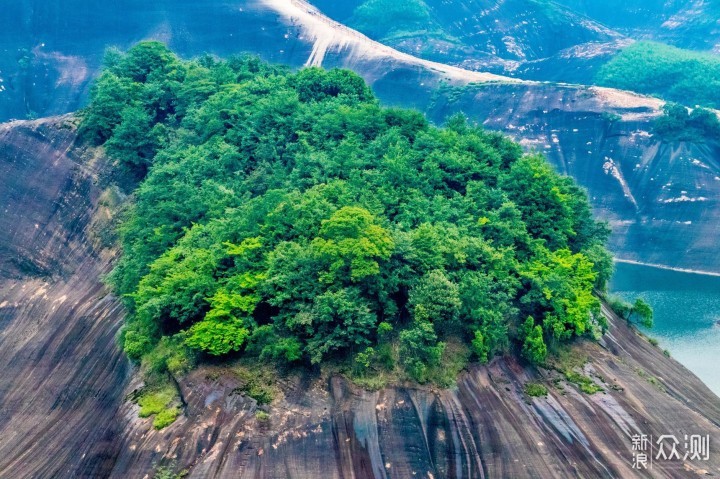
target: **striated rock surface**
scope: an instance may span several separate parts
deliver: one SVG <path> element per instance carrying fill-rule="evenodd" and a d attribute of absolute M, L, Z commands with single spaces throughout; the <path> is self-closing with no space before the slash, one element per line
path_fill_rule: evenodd
<path fill-rule="evenodd" d="M 701 382 L 619 321 L 613 322 L 612 332 L 599 344 L 578 344 L 573 353 L 591 358 L 582 370 L 606 391 L 592 395 L 581 393 L 556 371 L 533 371 L 508 358 L 498 359 L 487 367 L 474 367 L 461 375 L 456 388 L 441 391 L 414 387 L 392 387 L 371 393 L 354 387 L 338 376 L 325 380 L 291 376 L 281 379 L 283 397 L 271 406 L 269 420 L 256 420 L 254 401 L 233 393 L 239 381 L 229 368 L 202 369 L 181 380 L 181 388 L 187 404 L 185 416 L 161 432 L 151 430 L 150 421 L 133 420 L 126 432 L 125 446 L 111 477 L 140 477 L 153 462 L 188 471 L 191 478 L 349 478 L 395 478 L 649 477 L 632 469 L 632 436 L 636 434 L 663 435 L 709 434 L 715 443 L 720 439 L 720 402 Z M 655 462 L 651 477 L 693 477 L 720 473 L 720 458 L 716 455 L 707 462 L 687 461 Z M 529 381 L 546 384 L 549 396 L 529 399 L 522 390 Z"/>
<path fill-rule="evenodd" d="M 117 349 L 116 335 L 123 319 L 123 311 L 117 299 L 108 294 L 99 277 L 109 269 L 113 253 L 101 248 L 91 227 L 99 227 L 104 212 L 99 205 L 100 191 L 95 185 L 102 162 L 84 158 L 84 149 L 75 147 L 74 127 L 61 118 L 34 122 L 19 122 L 0 126 L 0 368 L 3 378 L 0 382 L 0 476 L 10 478 L 36 478 L 103 477 L 112 465 L 120 445 L 117 441 L 120 424 L 116 418 L 130 365 Z"/>
<path fill-rule="evenodd" d="M 114 251 L 103 247 L 112 188 L 104 188 L 107 164 L 92 151 L 76 144 L 72 124 L 65 118 L 0 126 L 0 181 L 2 268 L 0 272 L 0 362 L 5 378 L 0 383 L 0 478 L 152 477 L 160 467 L 186 471 L 194 478 L 345 478 L 640 477 L 695 477 L 701 470 L 720 475 L 720 456 L 715 452 L 707 462 L 678 461 L 655 464 L 651 475 L 632 470 L 632 434 L 711 435 L 711 444 L 720 444 L 720 400 L 689 372 L 616 319 L 601 344 L 577 344 L 572 357 L 588 358 L 581 371 L 605 390 L 586 396 L 555 370 L 534 370 L 506 357 L 462 373 L 455 388 L 448 390 L 393 386 L 373 393 L 358 389 L 342 378 L 292 374 L 279 378 L 279 394 L 268 410 L 269 420 L 258 419 L 256 402 L 237 391 L 241 381 L 230 366 L 206 366 L 177 381 L 185 406 L 183 414 L 172 426 L 157 432 L 149 419 L 139 419 L 136 406 L 124 398 L 140 384 L 117 347 L 116 334 L 124 316 L 119 302 L 102 285 L 101 276 L 111 266 Z M 528 398 L 522 390 L 529 381 L 545 384 L 550 394 L 544 398 Z"/>

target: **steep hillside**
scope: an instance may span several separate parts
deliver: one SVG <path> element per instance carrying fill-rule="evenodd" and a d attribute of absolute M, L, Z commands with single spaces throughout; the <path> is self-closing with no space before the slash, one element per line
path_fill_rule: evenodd
<path fill-rule="evenodd" d="M 413 387 L 393 387 L 374 392 L 359 391 L 340 377 L 289 373 L 280 381 L 275 401 L 259 416 L 257 403 L 241 393 L 248 378 L 238 374 L 236 366 L 208 366 L 178 380 L 185 408 L 177 423 L 160 432 L 153 430 L 151 419 L 137 419 L 137 406 L 124 398 L 140 385 L 128 377 L 128 365 L 116 349 L 115 334 L 123 316 L 117 302 L 101 285 L 100 277 L 114 257 L 111 249 L 102 249 L 105 226 L 123 197 L 104 180 L 113 174 L 103 159 L 76 142 L 72 126 L 65 118 L 1 126 L 3 148 L 0 169 L 9 181 L 0 182 L 0 199 L 18 214 L 0 230 L 0 245 L 11 257 L 23 257 L 22 267 L 6 262 L 0 274 L 1 361 L 8 377 L 19 379 L 3 383 L 0 400 L 2 414 L 1 467 L 3 477 L 143 477 L 162 470 L 187 470 L 190 477 L 312 478 L 317 477 L 455 477 L 647 477 L 632 470 L 632 434 L 710 434 L 712 445 L 720 442 L 720 401 L 689 372 L 611 315 L 611 331 L 600 344 L 579 344 L 551 370 L 534 370 L 509 359 L 498 359 L 486 367 L 474 367 L 460 376 L 457 389 L 436 390 Z M 720 471 L 720 458 L 713 454 L 708 462 L 678 461 L 654 464 L 653 477 L 685 477 L 689 474 Z M 563 371 L 581 372 L 605 391 L 590 395 L 582 394 Z M 547 397 L 530 398 L 523 391 L 528 382 L 540 382 L 550 391 Z M 62 274 L 41 274 L 47 264 L 61 265 Z M 26 178 L 49 178 L 41 190 Z M 32 209 L 17 209 L 17 201 L 31 201 Z"/>
<path fill-rule="evenodd" d="M 717 2 L 702 0 L 681 1 L 677 0 L 611 0 L 604 2 L 598 2 L 591 0 L 555 0 L 559 3 L 579 13 L 584 14 L 607 26 L 635 39 L 650 39 L 664 42 L 683 48 L 699 50 L 713 50 L 717 52 L 720 39 L 720 28 L 718 24 L 720 13 Z"/>
<path fill-rule="evenodd" d="M 448 2 L 432 0 L 399 3 L 397 8 L 391 0 L 374 0 L 350 2 L 341 9 L 334 6 L 334 1 L 316 0 L 311 2 L 335 19 L 354 28 L 383 43 L 413 55 L 459 66 L 472 70 L 490 71 L 527 79 L 550 80 L 584 83 L 590 82 L 595 68 L 627 41 L 622 35 L 596 22 L 590 17 L 577 14 L 553 2 L 541 0 L 514 0 L 503 2 L 479 0 Z"/>

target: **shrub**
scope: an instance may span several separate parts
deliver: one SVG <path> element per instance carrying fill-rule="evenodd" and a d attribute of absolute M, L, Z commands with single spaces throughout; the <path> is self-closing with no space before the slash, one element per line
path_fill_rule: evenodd
<path fill-rule="evenodd" d="M 543 397 L 548 395 L 548 390 L 544 385 L 537 383 L 526 383 L 524 390 L 527 395 L 531 397 Z"/>
<path fill-rule="evenodd" d="M 567 371 L 565 374 L 567 381 L 576 385 L 583 393 L 591 395 L 604 390 L 588 377 L 582 374 L 578 373 L 574 371 Z"/>
<path fill-rule="evenodd" d="M 602 67 L 598 73 L 596 81 L 602 85 L 656 95 L 672 101 L 682 102 L 688 105 L 702 105 L 714 108 L 720 107 L 720 97 L 717 92 L 720 91 L 720 60 L 716 55 L 686 50 L 654 42 L 640 41 L 625 48 L 609 62 Z"/>
<path fill-rule="evenodd" d="M 161 410 L 155 417 L 153 421 L 153 427 L 158 430 L 160 430 L 168 426 L 173 423 L 180 414 L 181 410 L 176 407 Z"/>

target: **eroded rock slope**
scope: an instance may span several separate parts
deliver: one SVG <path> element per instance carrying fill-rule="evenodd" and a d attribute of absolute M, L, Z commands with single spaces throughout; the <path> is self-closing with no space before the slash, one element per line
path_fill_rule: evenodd
<path fill-rule="evenodd" d="M 100 191 L 95 184 L 103 162 L 84 157 L 84 149 L 75 147 L 74 127 L 63 118 L 33 122 L 19 122 L 0 126 L 0 369 L 3 378 L 0 382 L 0 476 L 9 478 L 102 477 L 108 473 L 119 450 L 118 436 L 120 425 L 116 418 L 129 368 L 127 361 L 117 348 L 116 335 L 124 317 L 118 299 L 109 294 L 101 282 L 101 276 L 108 271 L 113 255 L 111 251 L 103 249 L 97 236 L 103 214 L 99 205 Z"/>

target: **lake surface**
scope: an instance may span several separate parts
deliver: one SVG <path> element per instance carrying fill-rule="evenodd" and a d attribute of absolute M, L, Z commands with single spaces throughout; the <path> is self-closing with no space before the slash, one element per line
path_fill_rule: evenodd
<path fill-rule="evenodd" d="M 716 394 L 720 395 L 720 307 L 720 277 L 666 270 L 653 267 L 621 263 L 616 263 L 616 272 L 610 286 L 611 292 L 631 301 L 640 296 L 650 303 L 654 310 L 655 326 L 647 334 L 658 339 L 661 348 L 669 350 L 672 356 L 693 372 L 711 388 Z"/>

